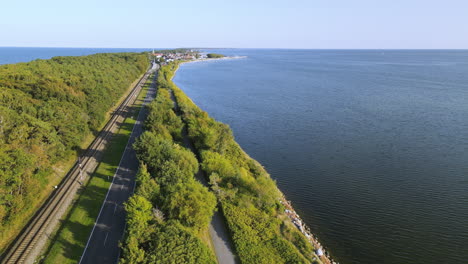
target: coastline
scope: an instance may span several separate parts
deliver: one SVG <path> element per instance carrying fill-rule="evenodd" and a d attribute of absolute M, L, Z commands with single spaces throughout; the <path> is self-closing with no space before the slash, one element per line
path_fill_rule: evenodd
<path fill-rule="evenodd" d="M 278 190 L 281 195 L 280 202 L 285 208 L 284 212 L 290 220 L 296 227 L 307 239 L 314 247 L 316 256 L 318 256 L 321 262 L 325 264 L 339 264 L 339 262 L 336 262 L 331 256 L 328 250 L 319 242 L 318 238 L 311 230 L 302 220 L 299 215 L 294 209 L 292 205 L 291 201 L 287 200 L 284 194 L 276 184 Z M 178 63 L 178 64 L 171 79 L 172 82 L 181 64 L 188 63 L 204 61 L 218 60 L 227 59 L 231 59 L 246 58 L 246 55 L 241 57 L 227 57 L 211 59 L 205 59 L 190 61 L 185 61 Z"/>
<path fill-rule="evenodd" d="M 236 59 L 240 59 L 247 58 L 247 56 L 225 56 L 227 57 L 217 58 L 212 58 L 198 59 L 190 61 L 186 61 L 189 62 L 193 62 L 210 61 L 225 60 Z"/>
<path fill-rule="evenodd" d="M 188 63 L 192 63 L 210 61 L 228 60 L 233 59 L 243 59 L 248 57 L 246 56 L 232 56 L 232 57 L 214 58 L 198 59 L 194 60 L 190 60 L 178 62 L 178 65 L 171 79 L 171 82 L 179 69 L 180 65 Z"/>
<path fill-rule="evenodd" d="M 192 63 L 200 62 L 213 61 L 226 60 L 239 59 L 243 59 L 248 57 L 246 56 L 230 56 L 232 57 L 226 56 L 228 57 L 216 58 L 210 58 L 200 59 L 192 60 L 182 61 L 178 63 L 180 67 L 181 64 Z M 174 73 L 174 77 L 179 68 L 178 66 Z"/>
<path fill-rule="evenodd" d="M 334 261 L 330 254 L 328 250 L 325 249 L 319 241 L 318 238 L 302 220 L 299 215 L 294 209 L 291 204 L 291 201 L 287 200 L 285 196 L 278 186 L 277 187 L 282 195 L 280 202 L 282 204 L 286 207 L 285 212 L 293 223 L 301 233 L 305 235 L 309 242 L 314 246 L 316 254 L 324 264 L 339 264 L 339 262 Z M 318 253 L 321 252 L 321 254 Z"/>

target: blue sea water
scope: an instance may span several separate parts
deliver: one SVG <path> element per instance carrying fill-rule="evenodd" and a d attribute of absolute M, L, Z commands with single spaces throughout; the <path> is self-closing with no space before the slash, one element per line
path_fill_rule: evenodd
<path fill-rule="evenodd" d="M 199 106 L 217 119 L 230 125 L 238 142 L 252 156 L 263 164 L 299 213 L 337 260 L 343 263 L 467 263 L 468 253 L 468 51 L 360 50 L 274 50 L 222 49 L 214 52 L 230 55 L 244 55 L 248 58 L 194 63 L 182 65 L 174 80 Z M 24 62 L 40 58 L 45 59 L 55 56 L 75 56 L 106 52 L 145 51 L 142 49 L 4 48 L 0 48 L 0 64 Z"/>
<path fill-rule="evenodd" d="M 468 263 L 468 51 L 421 50 L 273 50 L 226 49 L 215 52 L 229 55 L 244 55 L 248 58 L 183 64 L 173 79 L 199 106 L 218 120 L 230 125 L 238 142 L 249 154 L 263 164 L 306 222 L 340 263 Z"/>
<path fill-rule="evenodd" d="M 104 53 L 127 52 L 141 52 L 150 50 L 151 49 L 108 48 L 44 48 L 40 47 L 36 48 L 32 47 L 0 47 L 0 64 L 9 64 L 23 62 L 28 62 L 37 59 L 48 59 L 57 56 L 80 56 L 93 54 L 98 53 Z"/>

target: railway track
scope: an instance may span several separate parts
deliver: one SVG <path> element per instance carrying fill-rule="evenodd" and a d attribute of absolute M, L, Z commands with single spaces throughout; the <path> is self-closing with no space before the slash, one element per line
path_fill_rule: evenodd
<path fill-rule="evenodd" d="M 96 165 L 96 157 L 113 135 L 112 131 L 118 125 L 117 121 L 125 115 L 128 106 L 133 104 L 151 72 L 149 69 L 143 76 L 135 86 L 127 97 L 118 107 L 114 112 L 111 118 L 104 127 L 88 148 L 80 160 L 76 162 L 72 168 L 67 174 L 59 186 L 50 196 L 44 204 L 33 217 L 19 235 L 2 257 L 1 264 L 23 263 L 32 262 L 30 255 L 40 239 L 45 235 L 45 231 L 54 219 L 57 220 L 57 214 L 62 208 L 73 196 L 82 183 L 80 181 L 83 171 L 87 171 L 91 166 Z"/>

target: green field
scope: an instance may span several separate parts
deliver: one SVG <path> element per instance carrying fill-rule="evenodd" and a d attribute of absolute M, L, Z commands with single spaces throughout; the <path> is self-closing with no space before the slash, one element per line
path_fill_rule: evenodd
<path fill-rule="evenodd" d="M 139 111 L 151 83 L 152 77 L 151 75 L 138 97 L 136 106 L 133 110 L 132 116 L 126 118 L 119 130 L 113 137 L 108 146 L 104 152 L 104 157 L 90 179 L 80 193 L 78 198 L 64 218 L 61 226 L 52 240 L 47 250 L 41 257 L 45 263 L 77 263 L 82 254 L 90 233 L 93 227 L 111 182 L 122 156 L 124 150 L 129 139 Z"/>

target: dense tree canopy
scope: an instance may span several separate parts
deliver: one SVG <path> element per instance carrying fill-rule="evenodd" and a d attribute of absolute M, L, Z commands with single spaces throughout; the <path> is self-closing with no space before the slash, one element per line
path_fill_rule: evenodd
<path fill-rule="evenodd" d="M 118 54 L 101 54 L 79 57 L 57 57 L 47 60 L 36 60 L 31 62 L 0 66 L 0 233 L 5 234 L 4 230 L 9 223 L 22 221 L 28 218 L 20 213 L 37 204 L 37 196 L 49 181 L 54 165 L 77 153 L 85 137 L 91 132 L 96 132 L 105 119 L 105 115 L 129 87 L 148 67 L 146 55 L 133 53 L 120 53 Z M 8 240 L 0 235 L 0 240 Z"/>
<path fill-rule="evenodd" d="M 207 56 L 209 58 L 221 58 L 225 57 L 224 55 L 220 54 L 212 53 L 208 53 Z"/>

